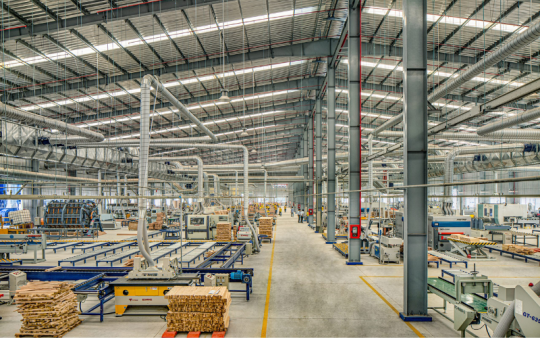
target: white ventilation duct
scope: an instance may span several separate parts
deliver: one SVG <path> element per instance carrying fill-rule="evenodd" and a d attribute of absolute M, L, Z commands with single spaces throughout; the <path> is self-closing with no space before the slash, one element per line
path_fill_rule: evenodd
<path fill-rule="evenodd" d="M 100 142 L 104 140 L 104 136 L 102 134 L 84 128 L 80 128 L 76 126 L 57 120 L 42 116 L 29 112 L 1 103 L 0 104 L 0 111 L 1 117 L 13 119 L 22 122 L 36 125 L 45 128 L 49 128 L 56 129 L 70 135 L 80 136 L 82 138 L 76 138 L 76 139 L 85 141 Z M 70 138 L 64 138 L 65 140 Z"/>
<path fill-rule="evenodd" d="M 198 165 L 197 171 L 198 175 L 198 196 L 202 204 L 204 198 L 203 181 L 203 167 L 204 165 L 202 159 L 198 156 L 178 156 L 176 157 L 149 157 L 149 161 L 161 162 L 165 162 L 169 161 L 178 168 L 174 171 L 183 171 L 183 166 L 177 161 L 196 160 Z"/>

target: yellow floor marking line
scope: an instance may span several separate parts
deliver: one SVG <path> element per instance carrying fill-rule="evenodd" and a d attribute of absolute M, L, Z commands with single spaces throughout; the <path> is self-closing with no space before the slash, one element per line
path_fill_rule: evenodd
<path fill-rule="evenodd" d="M 273 238 L 274 236 L 273 242 L 271 256 L 269 272 L 267 289 L 265 305 L 264 315 L 261 334 L 261 338 L 262 338 L 266 337 L 267 331 L 267 325 L 269 308 L 270 294 L 271 287 L 272 273 L 273 266 L 274 252 L 275 246 L 276 240 L 275 242 L 276 234 L 277 226 L 276 226 L 273 232 Z"/>
<path fill-rule="evenodd" d="M 377 295 L 398 315 L 399 317 L 399 311 L 388 301 L 369 283 L 361 276 L 360 275 L 360 279 Z M 413 325 L 408 322 L 404 322 L 417 336 L 422 338 L 424 337 Z"/>

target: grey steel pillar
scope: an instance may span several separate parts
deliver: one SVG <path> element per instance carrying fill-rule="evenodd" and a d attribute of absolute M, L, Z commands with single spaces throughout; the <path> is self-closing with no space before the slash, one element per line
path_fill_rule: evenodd
<path fill-rule="evenodd" d="M 307 212 L 308 206 L 307 201 L 308 203 L 308 188 L 309 184 L 308 179 L 308 164 L 305 164 L 304 166 L 303 164 L 304 180 L 302 192 L 302 199 L 301 212 L 303 209 L 306 213 Z M 303 146 L 303 158 L 308 157 L 308 129 L 306 128 L 304 129 Z M 308 118 L 306 118 L 306 126 L 308 122 Z"/>
<path fill-rule="evenodd" d="M 403 103 L 404 109 L 404 185 L 420 185 L 427 184 L 427 166 L 428 162 L 427 151 L 427 40 L 427 0 L 408 0 L 403 2 L 403 15 L 404 53 L 403 51 L 404 87 Z M 404 292 L 403 311 L 400 315 L 404 321 L 430 320 L 427 316 L 427 293 L 426 289 L 428 272 L 427 265 L 427 188 L 406 188 L 404 199 Z"/>
<path fill-rule="evenodd" d="M 322 113 L 321 100 L 320 95 L 316 102 L 315 128 L 316 158 L 316 168 L 315 172 L 316 180 L 315 182 L 316 186 L 316 232 L 321 233 L 323 232 L 322 219 L 322 195 L 321 197 L 322 189 Z"/>
<path fill-rule="evenodd" d="M 360 53 L 361 43 L 360 39 L 361 31 L 361 10 L 356 0 L 349 0 L 349 44 L 348 49 L 349 71 L 348 77 L 349 81 L 348 96 L 349 104 L 349 188 L 350 191 L 360 190 L 361 184 L 361 132 L 360 128 L 361 118 L 361 108 L 360 104 L 361 92 L 361 80 Z M 349 216 L 348 214 L 350 233 L 355 225 L 361 226 L 361 205 L 360 192 L 351 192 L 349 195 Z M 348 260 L 347 264 L 361 264 L 361 246 L 362 240 L 359 238 L 349 238 L 348 253 Z"/>
<path fill-rule="evenodd" d="M 31 207 L 30 211 L 31 219 L 32 223 L 34 220 L 34 218 L 38 216 L 37 210 L 39 202 L 42 206 L 44 202 L 34 199 L 32 200 L 31 201 Z M 30 165 L 31 163 L 31 168 L 32 172 L 39 172 L 39 161 L 34 159 L 32 159 Z M 33 184 L 32 185 L 32 194 L 37 195 L 41 194 L 41 189 L 37 186 Z"/>
<path fill-rule="evenodd" d="M 313 182 L 314 174 L 314 170 L 313 163 L 314 165 L 313 138 L 313 116 L 309 118 L 308 127 L 308 140 L 309 166 L 309 170 L 308 181 L 309 185 L 308 192 L 308 210 L 306 210 L 306 214 L 309 210 L 313 210 L 313 202 L 314 180 Z M 313 224 L 313 217 L 311 214 L 308 218 L 308 224 Z M 319 104 L 320 106 L 320 101 Z"/>
<path fill-rule="evenodd" d="M 336 195 L 334 194 L 336 190 L 335 163 L 335 80 L 335 66 L 331 63 L 332 57 L 328 57 L 327 84 L 327 148 L 327 188 L 328 192 L 327 199 L 327 243 L 333 243 L 336 241 L 335 234 L 336 225 L 335 208 Z"/>

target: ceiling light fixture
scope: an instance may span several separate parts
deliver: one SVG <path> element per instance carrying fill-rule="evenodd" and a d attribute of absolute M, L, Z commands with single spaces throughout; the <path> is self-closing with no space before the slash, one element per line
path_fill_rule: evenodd
<path fill-rule="evenodd" d="M 247 137 L 250 135 L 246 132 L 248 131 L 244 128 L 241 134 L 240 133 L 240 137 Z"/>
<path fill-rule="evenodd" d="M 231 100 L 229 96 L 228 95 L 228 91 L 226 90 L 222 90 L 222 94 L 220 98 L 218 100 L 221 102 L 230 102 Z"/>

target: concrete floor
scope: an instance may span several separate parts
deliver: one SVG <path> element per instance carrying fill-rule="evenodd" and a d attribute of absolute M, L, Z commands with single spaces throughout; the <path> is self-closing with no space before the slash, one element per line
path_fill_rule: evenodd
<path fill-rule="evenodd" d="M 250 257 L 244 261 L 244 266 L 255 268 L 254 290 L 248 303 L 243 294 L 234 294 L 230 312 L 231 320 L 227 337 L 395 337 L 399 336 L 454 337 L 459 336 L 450 322 L 434 312 L 432 323 L 407 325 L 400 320 L 394 309 L 401 310 L 403 293 L 403 265 L 379 265 L 374 258 L 363 256 L 364 266 L 347 266 L 342 256 L 326 244 L 320 234 L 316 234 L 305 224 L 299 224 L 296 217 L 292 218 L 287 214 L 278 218 L 274 243 L 264 243 L 261 253 Z M 64 337 L 161 337 L 167 325 L 160 317 L 117 317 L 109 314 L 101 324 L 97 316 L 83 316 L 84 322 Z M 476 268 L 499 284 L 508 285 L 535 283 L 540 279 L 540 267 L 534 263 L 527 263 L 496 255 L 497 261 L 478 263 Z M 14 311 L 16 307 L 4 305 L 0 307 L 0 336 L 13 337 L 20 327 L 20 315 Z M 59 259 L 73 256 L 71 250 L 54 253 L 48 249 L 47 254 L 48 261 L 39 265 L 55 265 Z M 116 233 L 128 233 L 127 229 L 108 232 L 102 239 L 116 239 L 123 238 Z M 429 295 L 429 306 L 442 306 L 442 301 L 436 295 Z M 449 269 L 447 264 L 438 269 L 429 267 L 429 276 L 440 276 L 440 269 Z M 481 337 L 488 337 L 483 329 L 473 332 Z M 87 308 L 95 303 L 89 298 L 82 308 Z M 105 311 L 113 311 L 114 302 L 110 302 Z M 272 268 L 271 284 L 268 288 L 270 268 Z M 95 266 L 95 261 L 89 261 L 85 266 Z M 452 317 L 452 308 L 448 307 L 448 315 Z M 207 334 L 201 337 L 211 337 Z"/>

